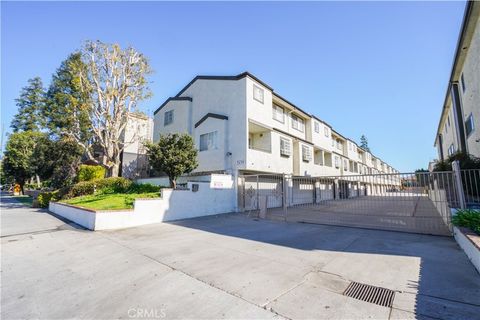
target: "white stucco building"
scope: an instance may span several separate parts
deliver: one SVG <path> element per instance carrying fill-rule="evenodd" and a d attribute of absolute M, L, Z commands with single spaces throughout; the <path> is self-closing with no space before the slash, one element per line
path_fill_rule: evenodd
<path fill-rule="evenodd" d="M 438 159 L 444 160 L 456 152 L 465 152 L 480 158 L 480 39 L 480 2 L 470 1 L 466 5 L 465 13 L 457 46 L 451 73 L 436 135 L 434 145 L 437 149 Z"/>
<path fill-rule="evenodd" d="M 248 72 L 234 76 L 197 76 L 175 96 L 168 99 L 155 111 L 153 140 L 158 141 L 160 134 L 175 133 L 188 133 L 193 136 L 198 149 L 199 166 L 193 173 L 227 172 L 236 176 L 243 173 L 269 173 L 290 174 L 300 176 L 328 176 L 386 173 L 398 172 L 379 158 L 361 148 L 352 140 L 345 137 L 319 118 L 309 114 L 274 92 L 272 88 Z"/>

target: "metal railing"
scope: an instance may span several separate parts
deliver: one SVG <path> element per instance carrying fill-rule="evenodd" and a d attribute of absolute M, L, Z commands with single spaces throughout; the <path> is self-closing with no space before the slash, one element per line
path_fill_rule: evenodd
<path fill-rule="evenodd" d="M 463 170 L 460 170 L 460 172 L 462 183 L 462 187 L 464 195 L 465 201 L 465 207 L 473 209 L 480 209 L 480 170 L 476 169 L 467 169 Z"/>
<path fill-rule="evenodd" d="M 453 171 L 354 175 L 310 177 L 301 176 L 266 174 L 241 176 L 239 186 L 239 205 L 249 212 L 264 208 L 268 211 L 267 218 L 295 221 L 374 228 L 379 229 L 447 235 L 452 231 L 451 221 L 452 209 L 471 208 L 480 208 L 480 170 L 458 170 L 455 166 Z"/>

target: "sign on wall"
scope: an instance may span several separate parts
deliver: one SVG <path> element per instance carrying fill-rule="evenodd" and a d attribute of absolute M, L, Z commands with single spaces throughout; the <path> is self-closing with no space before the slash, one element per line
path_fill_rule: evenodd
<path fill-rule="evenodd" d="M 211 174 L 210 188 L 215 189 L 231 189 L 233 186 L 233 180 L 231 175 L 215 174 Z"/>

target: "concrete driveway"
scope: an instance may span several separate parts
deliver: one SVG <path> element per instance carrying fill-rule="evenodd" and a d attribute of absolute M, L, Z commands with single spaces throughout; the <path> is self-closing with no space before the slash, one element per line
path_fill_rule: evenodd
<path fill-rule="evenodd" d="M 239 214 L 226 215 L 106 232 L 90 232 L 66 223 L 41 210 L 26 208 L 7 198 L 3 198 L 1 211 L 2 233 L 2 289 L 1 319 L 30 319 L 98 318 L 105 319 L 185 318 L 206 319 L 229 318 L 244 319 L 261 318 L 320 319 L 412 319 L 416 318 L 465 319 L 480 318 L 480 277 L 452 238 L 372 230 L 271 221 L 256 221 Z M 341 294 L 352 280 L 396 291 L 392 309 L 347 297 Z"/>

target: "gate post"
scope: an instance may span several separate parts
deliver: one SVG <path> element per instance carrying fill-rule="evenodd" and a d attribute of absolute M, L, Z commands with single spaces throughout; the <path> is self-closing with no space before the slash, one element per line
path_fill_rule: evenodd
<path fill-rule="evenodd" d="M 259 206 L 259 177 L 257 174 L 256 178 L 257 178 L 256 184 L 257 184 L 256 197 L 257 209 L 256 207 L 257 211 L 260 207 Z"/>
<path fill-rule="evenodd" d="M 466 204 L 464 192 L 463 187 L 461 174 L 459 162 L 458 160 L 452 162 L 452 166 L 455 182 L 456 190 L 458 195 L 459 203 L 461 209 L 465 209 L 466 208 Z"/>
<path fill-rule="evenodd" d="M 285 173 L 283 173 L 282 176 L 282 203 L 284 215 L 284 220 L 287 221 L 287 198 L 288 200 L 287 193 L 288 188 L 287 185 L 287 181 Z"/>

